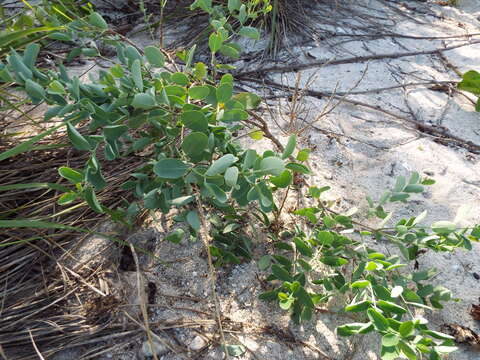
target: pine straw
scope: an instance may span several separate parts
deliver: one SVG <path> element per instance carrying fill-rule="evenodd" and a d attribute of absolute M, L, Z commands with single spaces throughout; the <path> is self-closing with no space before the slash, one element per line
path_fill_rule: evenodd
<path fill-rule="evenodd" d="M 68 251 L 82 239 L 77 232 L 52 229 L 2 228 L 0 235 L 0 355 L 2 348 L 8 358 L 21 359 L 38 359 L 33 346 L 33 341 L 45 357 L 62 348 L 104 336 L 121 329 L 111 321 L 109 316 L 98 319 L 85 312 L 85 301 L 100 298 L 91 283 L 95 284 L 102 273 L 102 268 L 95 268 L 78 275 L 79 268 L 68 269 L 62 260 L 68 258 Z M 69 207 L 67 211 L 55 203 L 61 193 L 47 188 L 0 191 L 0 219 L 33 219 L 60 223 L 66 225 L 94 230 L 103 218 L 83 204 Z M 57 171 L 58 167 L 68 164 L 72 168 L 82 169 L 88 154 L 76 152 L 70 148 L 61 147 L 53 150 L 34 151 L 16 156 L 0 163 L 0 177 L 2 185 L 47 182 L 70 186 L 66 181 L 60 179 Z M 97 195 L 104 205 L 116 208 L 123 198 L 129 200 L 131 191 L 121 191 L 120 186 L 141 163 L 141 159 L 134 155 L 117 161 L 105 162 L 103 172 L 109 186 Z M 47 145 L 68 143 L 67 139 L 57 135 L 43 143 Z M 0 153 L 10 148 L 10 144 L 2 144 L 0 148 Z"/>

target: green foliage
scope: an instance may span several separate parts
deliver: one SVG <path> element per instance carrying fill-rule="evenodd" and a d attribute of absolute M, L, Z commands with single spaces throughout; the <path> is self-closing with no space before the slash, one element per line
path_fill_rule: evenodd
<path fill-rule="evenodd" d="M 42 26 L 56 26 L 45 30 L 52 39 L 76 45 L 67 56 L 67 61 L 79 56 L 99 56 L 93 37 L 115 48 L 118 61 L 86 83 L 69 74 L 61 63 L 57 69 L 43 70 L 35 65 L 41 46 L 30 41 L 12 51 L 0 66 L 0 82 L 10 83 L 26 93 L 33 104 L 46 103 L 49 107 L 44 119 L 61 118 L 61 124 L 1 154 L 0 161 L 28 150 L 37 141 L 64 126 L 72 147 L 89 155 L 82 169 L 59 166 L 58 173 L 66 184 L 40 184 L 63 192 L 57 201 L 60 206 L 85 203 L 98 213 L 107 214 L 125 223 L 130 223 L 141 208 L 165 213 L 178 209 L 175 221 L 185 223 L 166 235 L 165 240 L 178 244 L 185 238 L 195 240 L 203 225 L 195 206 L 200 203 L 207 207 L 212 239 L 209 250 L 217 266 L 240 263 L 244 259 L 252 259 L 251 239 L 245 233 L 245 215 L 247 211 L 270 227 L 269 213 L 281 213 L 275 202 L 274 191 L 291 187 L 295 176 L 311 174 L 306 164 L 310 153 L 308 149 L 296 151 L 297 137 L 291 135 L 282 153 L 268 150 L 260 154 L 252 149 L 245 149 L 235 142 L 235 135 L 262 100 L 255 94 L 235 92 L 234 79 L 228 74 L 218 75 L 229 67 L 217 62 L 217 54 L 237 59 L 242 48 L 232 40 L 238 35 L 258 40 L 260 31 L 248 25 L 249 21 L 272 10 L 269 0 L 229 0 L 219 5 L 209 0 L 195 0 L 190 8 L 208 12 L 212 31 L 208 38 L 212 64 L 194 63 L 195 47 L 176 55 L 186 64 L 181 71 L 173 72 L 167 67 L 162 49 L 151 45 L 142 52 L 108 30 L 108 23 L 88 6 L 74 19 L 69 18 L 73 8 L 50 8 L 63 18 Z M 382 337 L 382 359 L 395 359 L 400 356 L 416 359 L 427 353 L 432 360 L 455 349 L 450 336 L 428 329 L 426 319 L 412 316 L 414 308 L 429 309 L 440 308 L 453 297 L 448 289 L 430 284 L 435 271 L 431 269 L 405 274 L 399 270 L 428 249 L 439 252 L 452 251 L 457 248 L 471 249 L 471 242 L 480 239 L 480 228 L 460 229 L 454 221 L 437 222 L 426 228 L 420 225 L 426 214 L 399 220 L 393 227 L 385 227 L 393 216 L 383 208 L 389 203 L 404 203 L 412 196 L 435 182 L 413 173 L 409 179 L 399 177 L 393 189 L 385 192 L 377 202 L 368 197 L 369 217 L 376 217 L 380 224 L 374 229 L 363 226 L 349 214 L 338 214 L 327 208 L 320 197 L 329 187 L 309 188 L 309 195 L 317 205 L 296 210 L 294 214 L 308 224 L 308 231 L 297 228 L 290 232 L 290 238 L 279 240 L 273 232 L 277 253 L 260 258 L 259 268 L 272 271 L 268 279 L 281 284 L 261 295 L 261 299 L 277 301 L 281 309 L 290 311 L 296 323 L 312 319 L 317 307 L 340 293 L 350 299 L 344 310 L 358 318 L 358 322 L 342 325 L 336 331 L 341 337 L 376 332 Z M 136 201 L 115 209 L 103 205 L 96 194 L 108 185 L 99 158 L 114 161 L 133 154 L 144 157 L 144 162 L 121 187 L 135 194 Z M 396 245 L 401 256 L 388 256 L 366 245 L 366 237 Z M 5 220 L 2 226 L 68 228 L 61 225 L 43 222 Z M 0 40 L 10 45 L 19 40 L 20 28 Z M 246 350 L 239 345 L 226 345 L 231 356 L 239 356 Z M 462 86 L 472 92 L 477 75 L 471 74 Z M 261 138 L 264 134 L 255 130 L 251 138 Z M 318 267 L 329 269 L 322 275 L 318 275 Z M 233 28 L 231 18 L 241 26 Z"/>
<path fill-rule="evenodd" d="M 458 88 L 465 91 L 472 93 L 477 96 L 480 96 L 480 74 L 476 71 L 472 70 L 467 72 L 463 75 L 462 81 L 458 84 Z M 480 112 L 480 98 L 479 98 L 476 103 L 475 109 Z"/>
<path fill-rule="evenodd" d="M 273 9 L 269 0 L 250 0 L 246 1 L 236 0 L 231 0 L 219 4 L 215 4 L 210 0 L 195 0 L 190 7 L 191 10 L 199 9 L 207 13 L 210 18 L 210 25 L 214 32 L 210 34 L 208 41 L 209 49 L 213 55 L 212 62 L 218 69 L 225 69 L 225 65 L 215 64 L 215 56 L 219 53 L 224 56 L 235 59 L 240 57 L 241 47 L 233 41 L 235 36 L 240 36 L 256 40 L 260 40 L 260 31 L 255 27 L 247 25 L 260 16 L 268 14 Z"/>
<path fill-rule="evenodd" d="M 96 212 L 130 215 L 131 204 L 126 204 L 128 209 L 109 209 L 102 206 L 95 193 L 107 186 L 98 154 L 103 151 L 105 159 L 111 161 L 151 147 L 153 150 L 143 166 L 135 171 L 123 187 L 132 190 L 137 198 L 137 207 L 168 212 L 172 207 L 189 209 L 196 197 L 221 212 L 234 213 L 239 208 L 255 203 L 261 212 L 267 213 L 276 209 L 272 193 L 279 187 L 285 187 L 292 179 L 294 170 L 288 170 L 286 158 L 294 151 L 296 141 L 293 137 L 283 155 L 270 151 L 258 155 L 254 150 L 245 150 L 233 141 L 233 133 L 242 128 L 241 122 L 249 117 L 248 111 L 259 105 L 258 95 L 244 93 L 234 94 L 233 78 L 226 74 L 217 82 L 204 64 L 198 63 L 180 72 L 171 73 L 164 68 L 165 58 L 160 49 L 152 46 L 146 48 L 143 56 L 136 48 L 124 43 L 114 35 L 104 34 L 103 41 L 116 48 L 119 62 L 106 70 L 100 70 L 98 77 L 82 84 L 77 77 L 69 75 L 61 64 L 58 71 L 44 71 L 36 67 L 35 59 L 39 51 L 38 44 L 29 44 L 23 53 L 12 52 L 2 70 L 15 80 L 18 89 L 24 89 L 33 103 L 46 102 L 50 107 L 45 116 L 46 121 L 55 116 L 63 119 L 72 146 L 79 151 L 89 152 L 90 156 L 83 169 L 76 170 L 61 166 L 58 173 L 74 185 L 58 199 L 61 206 L 84 200 Z M 239 262 L 237 256 L 250 258 L 250 251 L 246 241 L 231 241 L 238 233 L 222 231 L 214 235 L 216 256 L 220 262 Z M 228 41 L 229 32 L 217 24 L 213 33 L 212 55 Z M 85 20 L 92 26 L 103 31 L 109 27 L 99 14 L 92 12 Z M 184 219 L 190 226 L 194 236 L 199 229 L 198 216 L 190 211 Z M 64 32 L 75 37 L 79 31 L 78 20 L 73 20 Z M 189 57 L 193 58 L 193 48 Z"/>
<path fill-rule="evenodd" d="M 43 42 L 45 38 L 53 40 L 68 41 L 72 41 L 71 34 L 68 34 L 68 26 L 72 26 L 72 18 L 81 18 L 90 14 L 85 22 L 100 28 L 105 27 L 106 23 L 94 13 L 91 5 L 78 6 L 75 0 L 44 0 L 39 3 L 34 5 L 24 0 L 25 9 L 14 14 L 6 18 L 2 8 L 0 6 L 2 29 L 0 33 L 0 57 L 2 57 L 13 49 L 20 49 L 31 43 Z"/>
<path fill-rule="evenodd" d="M 471 250 L 471 241 L 480 241 L 478 228 L 459 229 L 453 222 L 436 222 L 429 228 L 420 225 L 426 213 L 407 219 L 401 219 L 392 227 L 386 229 L 383 209 L 376 215 L 381 225 L 376 229 L 367 229 L 350 216 L 338 214 L 326 208 L 320 199 L 321 193 L 327 189 L 310 188 L 310 195 L 319 202 L 317 206 L 297 210 L 296 215 L 305 217 L 311 225 L 307 233 L 297 228 L 288 241 L 276 240 L 277 253 L 260 259 L 259 266 L 262 270 L 270 268 L 271 274 L 267 280 L 280 281 L 280 285 L 261 295 L 261 299 L 278 301 L 280 308 L 291 311 L 293 320 L 298 323 L 311 318 L 316 306 L 342 294 L 350 299 L 343 310 L 352 314 L 359 322 L 346 324 L 337 328 L 338 335 L 345 336 L 375 332 L 382 338 L 381 359 L 397 359 L 402 354 L 409 359 L 420 359 L 423 353 L 434 359 L 455 349 L 452 337 L 429 329 L 424 318 L 414 316 L 415 308 L 434 310 L 443 308 L 443 303 L 453 299 L 450 291 L 442 286 L 433 286 L 430 281 L 436 273 L 435 269 L 403 273 L 398 270 L 414 260 L 426 249 L 444 252 L 452 251 L 457 248 Z M 417 173 L 413 173 L 408 182 L 400 176 L 393 190 L 385 193 L 377 207 L 389 203 L 406 200 L 409 194 L 423 192 L 423 184 L 431 184 L 431 180 L 421 180 Z M 398 248 L 400 255 L 387 255 L 367 245 L 366 238 L 389 242 Z M 327 269 L 320 274 L 317 269 Z"/>

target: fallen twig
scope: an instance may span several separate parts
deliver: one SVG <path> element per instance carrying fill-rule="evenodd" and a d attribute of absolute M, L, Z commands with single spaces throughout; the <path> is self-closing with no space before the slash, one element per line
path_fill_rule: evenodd
<path fill-rule="evenodd" d="M 372 60 L 389 59 L 394 59 L 422 55 L 438 54 L 442 52 L 466 46 L 474 45 L 480 43 L 480 39 L 465 43 L 435 49 L 419 51 L 415 51 L 400 53 L 393 53 L 377 54 L 365 56 L 360 56 L 334 60 L 323 60 L 300 64 L 265 67 L 234 74 L 235 77 L 240 78 L 253 75 L 259 76 L 276 72 L 288 72 L 297 71 L 314 67 L 325 66 L 329 66 L 354 63 L 360 63 Z"/>

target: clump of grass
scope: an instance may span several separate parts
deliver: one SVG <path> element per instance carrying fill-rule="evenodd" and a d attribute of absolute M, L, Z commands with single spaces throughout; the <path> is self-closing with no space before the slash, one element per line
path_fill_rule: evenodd
<path fill-rule="evenodd" d="M 321 0 L 267 0 L 265 1 L 253 1 L 251 2 L 257 4 L 258 8 L 266 8 L 265 3 L 269 4 L 269 11 L 258 11 L 259 15 L 248 25 L 264 30 L 270 40 L 264 50 L 272 55 L 276 55 L 280 49 L 291 46 L 296 41 L 301 38 L 311 40 L 317 38 L 318 32 L 313 25 L 313 21 L 316 17 L 314 8 Z M 171 8 L 172 4 L 168 4 L 165 13 L 170 15 L 165 17 L 165 21 L 171 27 L 178 26 L 180 20 L 184 20 L 189 29 L 187 33 L 183 29 L 175 34 L 176 40 L 169 46 L 173 48 L 180 47 L 188 47 L 199 42 L 199 39 L 206 38 L 210 30 L 207 19 L 208 15 L 201 11 L 195 11 L 181 12 L 177 10 L 182 7 L 188 8 L 192 1 L 186 0 L 174 4 L 176 8 Z M 213 1 L 218 5 L 227 6 L 228 0 Z M 232 21 L 231 25 L 235 28 L 241 25 L 236 21 Z"/>

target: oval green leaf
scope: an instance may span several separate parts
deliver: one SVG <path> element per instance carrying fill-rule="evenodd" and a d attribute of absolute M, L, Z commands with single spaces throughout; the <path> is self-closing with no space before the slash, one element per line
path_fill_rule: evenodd
<path fill-rule="evenodd" d="M 156 175 L 162 178 L 171 179 L 176 179 L 182 177 L 189 170 L 189 166 L 178 159 L 168 158 L 160 160 L 156 163 L 153 169 Z"/>

